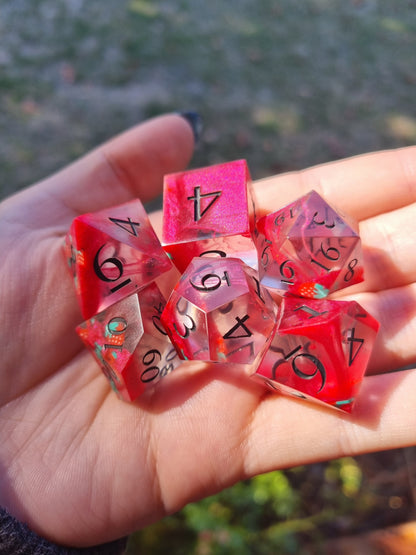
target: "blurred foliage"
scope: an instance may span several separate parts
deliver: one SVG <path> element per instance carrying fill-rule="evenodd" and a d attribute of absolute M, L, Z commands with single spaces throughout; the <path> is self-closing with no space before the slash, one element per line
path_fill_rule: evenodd
<path fill-rule="evenodd" d="M 126 555 L 159 555 L 168 551 L 172 555 L 192 554 L 199 555 L 267 555 L 271 553 L 288 554 L 307 554 L 319 553 L 327 540 L 346 533 L 366 531 L 376 524 L 385 526 L 398 522 L 412 505 L 411 494 L 401 480 L 405 478 L 394 471 L 395 464 L 404 465 L 403 453 L 391 452 L 378 455 L 378 462 L 367 456 L 355 459 L 347 457 L 325 463 L 272 472 L 240 483 L 216 495 L 188 505 L 181 512 L 132 535 Z M 391 462 L 393 472 L 383 477 L 380 473 L 386 461 Z M 384 510 L 380 516 L 380 505 Z M 391 482 L 396 484 L 391 490 Z"/>

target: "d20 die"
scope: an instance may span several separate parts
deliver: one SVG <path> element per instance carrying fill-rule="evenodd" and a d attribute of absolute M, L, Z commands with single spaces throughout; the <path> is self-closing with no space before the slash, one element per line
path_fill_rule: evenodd
<path fill-rule="evenodd" d="M 261 218 L 257 223 L 256 243 L 258 251 L 258 258 L 260 281 L 266 286 L 299 296 L 322 299 L 332 292 L 363 280 L 363 271 L 361 245 L 357 224 L 340 217 L 315 191 L 311 192 L 284 208 Z"/>
<path fill-rule="evenodd" d="M 84 319 L 90 317 L 149 283 L 171 268 L 172 264 L 163 249 L 152 227 L 142 204 L 138 199 L 125 204 L 77 217 L 72 224 L 65 243 L 65 251 L 74 280 L 79 301 Z"/>
<path fill-rule="evenodd" d="M 114 304 L 77 327 L 77 333 L 96 359 L 115 391 L 125 400 L 133 401 L 149 387 L 155 384 L 164 376 L 172 371 L 181 362 L 160 321 L 160 317 L 165 305 L 165 300 L 154 282 L 137 292 Z"/>
<path fill-rule="evenodd" d="M 281 309 L 281 319 L 268 350 L 253 377 L 261 380 L 271 388 L 298 397 L 319 401 L 348 412 L 350 412 L 366 369 L 379 326 L 378 322 L 355 301 L 312 300 L 288 297 L 283 299 Z"/>
<path fill-rule="evenodd" d="M 218 362 L 228 362 L 249 365 L 255 364 L 265 348 L 275 326 L 277 308 L 269 293 L 259 283 L 256 272 L 244 264 L 240 259 L 230 258 L 194 258 L 179 281 L 169 298 L 161 319 L 172 341 L 183 358 Z"/>
<path fill-rule="evenodd" d="M 171 256 L 176 267 L 183 272 L 192 259 L 202 254 L 238 257 L 251 266 L 257 267 L 257 256 L 252 236 L 254 228 L 254 209 L 250 191 L 251 179 L 245 159 L 165 176 L 164 183 L 163 226 L 162 242 L 165 249 Z"/>

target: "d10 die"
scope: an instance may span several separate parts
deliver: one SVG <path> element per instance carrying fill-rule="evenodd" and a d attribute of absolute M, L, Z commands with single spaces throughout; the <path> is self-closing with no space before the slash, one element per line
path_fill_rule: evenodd
<path fill-rule="evenodd" d="M 263 217 L 257 223 L 257 244 L 259 259 L 259 273 L 261 282 L 266 286 L 299 296 L 313 298 L 324 298 L 331 292 L 359 282 L 363 280 L 363 272 L 361 246 L 357 225 L 340 217 L 315 191 L 311 192 L 281 210 Z"/>
<path fill-rule="evenodd" d="M 138 199 L 125 204 L 77 217 L 73 222 L 66 240 L 65 249 L 69 265 L 72 272 L 79 301 L 84 319 L 90 317 L 149 283 L 173 266 L 164 251 L 150 223 L 143 206 Z"/>
<path fill-rule="evenodd" d="M 192 259 L 202 253 L 223 256 L 228 255 L 238 257 L 253 267 L 257 267 L 257 256 L 252 236 L 254 228 L 253 202 L 250 193 L 251 180 L 245 159 L 221 164 L 190 171 L 166 175 L 164 181 L 163 230 L 162 242 L 165 249 L 171 256 L 174 263 L 182 273 Z"/>
<path fill-rule="evenodd" d="M 241 260 L 232 258 L 194 258 L 171 294 L 161 318 L 163 323 L 182 358 L 221 362 L 229 362 L 250 365 L 254 364 L 265 348 L 275 326 L 276 314 L 276 306 L 269 293 L 260 286 L 255 271 L 244 264 Z"/>
<path fill-rule="evenodd" d="M 253 377 L 264 381 L 269 387 L 294 396 L 319 401 L 346 411 L 350 412 L 366 369 L 379 326 L 378 322 L 356 302 L 302 299 L 288 297 L 283 299 L 281 309 L 281 319 L 267 352 Z"/>
<path fill-rule="evenodd" d="M 160 321 L 160 317 L 166 302 L 155 283 L 150 285 L 112 305 L 100 313 L 78 326 L 76 331 L 94 356 L 114 389 L 124 400 L 133 401 L 150 386 L 158 382 L 160 378 L 172 371 L 181 362 Z"/>

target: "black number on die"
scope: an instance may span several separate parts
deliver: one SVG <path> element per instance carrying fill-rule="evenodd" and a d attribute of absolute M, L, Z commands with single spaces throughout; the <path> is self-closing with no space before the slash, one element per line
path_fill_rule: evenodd
<path fill-rule="evenodd" d="M 324 387 L 326 382 L 326 372 L 323 363 L 316 357 L 308 353 L 298 353 L 302 349 L 302 345 L 299 345 L 289 353 L 286 356 L 281 349 L 277 349 L 283 354 L 284 358 L 275 362 L 272 369 L 272 376 L 276 381 L 276 375 L 278 367 L 282 364 L 289 362 L 289 359 L 293 358 L 290 362 L 294 373 L 299 377 L 306 380 L 310 380 L 319 374 L 321 378 L 321 385 L 317 392 L 319 393 Z M 298 365 L 297 361 L 298 359 L 300 364 L 302 360 L 307 360 L 315 365 L 315 370 L 311 373 L 306 373 L 301 370 Z"/>
<path fill-rule="evenodd" d="M 105 245 L 104 243 L 98 250 L 94 258 L 93 265 L 94 270 L 98 278 L 103 281 L 108 282 L 115 282 L 119 280 L 123 275 L 124 270 L 122 261 L 115 257 L 110 257 L 100 262 L 99 260 L 100 254 Z M 114 277 L 109 277 L 103 273 L 104 265 L 111 265 L 116 271 L 117 275 Z M 126 285 L 130 283 L 132 279 L 128 278 L 114 287 L 109 290 L 113 293 L 117 291 Z"/>
<path fill-rule="evenodd" d="M 156 357 L 160 357 L 159 358 L 158 362 L 160 362 L 162 358 L 161 352 L 156 349 L 150 349 L 142 358 L 142 362 L 145 366 L 149 366 L 141 374 L 140 378 L 142 382 L 146 383 L 152 381 L 158 377 L 159 373 L 159 367 L 155 364 L 156 360 Z"/>
<path fill-rule="evenodd" d="M 208 193 L 201 194 L 201 190 L 200 186 L 196 186 L 198 187 L 194 187 L 194 196 L 187 197 L 188 200 L 194 201 L 194 221 L 198 222 L 214 203 L 221 195 L 223 191 L 215 191 Z M 201 199 L 208 198 L 212 197 L 212 198 L 208 203 L 205 208 L 201 210 Z"/>
<path fill-rule="evenodd" d="M 106 326 L 106 331 L 108 335 L 115 336 L 122 335 L 127 329 L 128 325 L 127 321 L 122 317 L 114 317 L 109 320 Z M 122 350 L 124 344 L 104 344 L 105 349 L 109 348 Z"/>
<path fill-rule="evenodd" d="M 189 337 L 190 332 L 196 330 L 196 324 L 192 317 L 185 313 L 188 307 L 188 303 L 189 302 L 185 301 L 186 304 L 184 310 L 179 307 L 181 300 L 185 299 L 181 299 L 176 303 L 176 308 L 177 312 L 187 318 L 190 322 L 190 326 L 188 326 L 183 321 L 182 324 L 185 329 L 185 333 L 183 334 L 180 333 L 178 328 L 176 322 L 173 323 L 173 326 L 177 335 L 183 339 Z"/>
<path fill-rule="evenodd" d="M 202 292 L 206 292 L 213 291 L 219 288 L 223 279 L 229 287 L 231 285 L 228 273 L 227 271 L 224 271 L 223 277 L 213 273 L 205 274 L 201 279 L 201 285 L 198 285 L 190 279 L 189 282 L 193 288 L 197 290 Z M 207 282 L 213 279 L 217 280 L 212 284 L 207 286 Z"/>
<path fill-rule="evenodd" d="M 328 247 L 325 251 L 324 246 L 321 242 L 320 251 L 324 256 L 327 259 L 333 262 L 338 261 L 341 255 L 340 251 L 334 247 Z M 320 262 L 312 258 L 311 257 L 311 262 L 312 262 L 318 265 L 328 272 L 330 271 L 330 268 L 329 268 Z"/>

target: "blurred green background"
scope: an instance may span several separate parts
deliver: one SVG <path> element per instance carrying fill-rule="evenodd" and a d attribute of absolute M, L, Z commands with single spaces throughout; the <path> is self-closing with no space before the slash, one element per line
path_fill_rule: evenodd
<path fill-rule="evenodd" d="M 119 131 L 150 116 L 172 110 L 198 110 L 205 120 L 204 134 L 191 166 L 195 167 L 245 157 L 255 178 L 373 150 L 416 143 L 416 0 L 276 0 L 240 1 L 142 0 L 0 0 L 0 170 L 0 198 L 47 175 Z M 416 451 L 411 448 L 277 472 L 242 483 L 218 495 L 189 507 L 132 537 L 128 554 L 183 554 L 320 553 L 328 538 L 360 532 L 415 518 L 416 477 Z"/>

